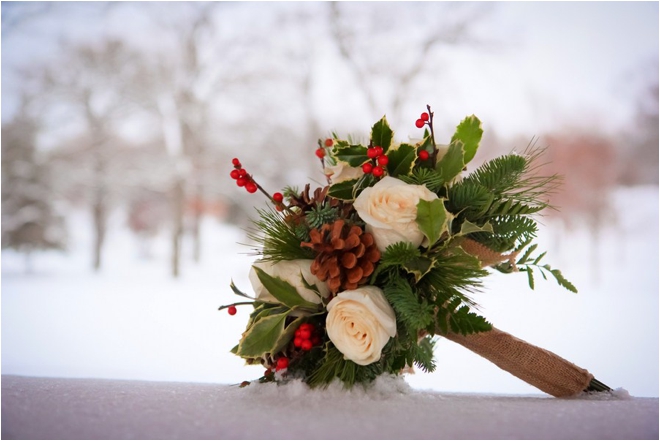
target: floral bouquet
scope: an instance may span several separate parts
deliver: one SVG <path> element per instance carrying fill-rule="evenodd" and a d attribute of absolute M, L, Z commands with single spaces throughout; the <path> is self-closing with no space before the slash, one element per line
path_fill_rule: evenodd
<path fill-rule="evenodd" d="M 250 296 L 231 284 L 234 293 L 249 300 L 219 307 L 233 315 L 240 304 L 254 307 L 244 332 L 232 352 L 251 364 L 261 364 L 266 368 L 261 383 L 299 378 L 312 387 L 324 386 L 338 379 L 347 387 L 369 383 L 381 374 L 402 374 L 414 366 L 429 373 L 435 369 L 433 349 L 438 335 L 463 345 L 525 381 L 554 396 L 571 396 L 586 390 L 610 390 L 586 371 L 555 355 L 498 330 L 477 312 L 471 294 L 479 289 L 488 268 L 505 273 L 525 272 L 533 290 L 536 274 L 554 278 L 560 286 L 578 292 L 559 270 L 541 262 L 546 253 L 536 254 L 535 236 L 538 228 L 533 216 L 549 206 L 545 196 L 555 187 L 557 176 L 539 176 L 537 163 L 543 151 L 530 146 L 521 154 L 514 153 L 491 160 L 466 175 L 466 166 L 476 154 L 483 132 L 479 118 L 467 116 L 458 126 L 448 145 L 436 144 L 431 107 L 415 123 L 425 133 L 419 142 L 395 144 L 385 116 L 373 125 L 367 145 L 337 137 L 320 140 L 316 152 L 329 184 L 312 192 L 309 184 L 301 191 L 291 187 L 271 195 L 234 159 L 231 177 L 251 194 L 261 190 L 273 205 L 259 212 L 250 238 L 260 245 L 249 276 L 255 296 Z"/>

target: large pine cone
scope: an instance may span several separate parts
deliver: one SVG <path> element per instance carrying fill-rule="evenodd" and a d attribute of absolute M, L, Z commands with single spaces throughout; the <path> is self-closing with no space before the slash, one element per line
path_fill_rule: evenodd
<path fill-rule="evenodd" d="M 311 273 L 322 281 L 326 281 L 330 290 L 334 294 L 340 291 L 355 289 L 366 282 L 375 269 L 375 264 L 380 258 L 380 253 L 371 234 L 363 231 L 359 226 L 347 226 L 344 221 L 340 219 L 330 224 L 323 225 L 320 230 L 314 229 L 310 231 L 311 242 L 302 242 L 300 246 L 309 247 L 316 251 L 317 255 L 311 267 Z"/>

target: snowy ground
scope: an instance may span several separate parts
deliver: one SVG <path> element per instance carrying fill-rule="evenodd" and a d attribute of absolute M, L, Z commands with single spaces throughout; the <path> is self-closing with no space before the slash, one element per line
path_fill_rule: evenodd
<path fill-rule="evenodd" d="M 344 391 L 334 385 L 327 390 L 309 390 L 303 383 L 251 385 L 243 389 L 219 384 L 140 382 L 112 380 L 54 379 L 2 376 L 2 439 L 21 439 L 658 439 L 658 398 L 631 398 L 622 393 L 557 400 L 546 396 L 499 396 L 438 393 L 412 390 L 404 381 L 382 378 L 369 390 Z"/>
<path fill-rule="evenodd" d="M 240 359 L 228 353 L 243 331 L 249 311 L 243 308 L 234 318 L 216 310 L 219 305 L 235 301 L 228 287 L 232 278 L 241 289 L 250 291 L 247 275 L 252 257 L 241 254 L 248 250 L 236 243 L 245 241 L 242 231 L 208 220 L 205 224 L 204 260 L 199 266 L 186 261 L 181 279 L 173 281 L 168 274 L 166 237 L 160 237 L 153 243 L 153 260 L 140 258 L 134 239 L 122 227 L 124 219 L 116 213 L 104 257 L 106 265 L 100 274 L 90 273 L 89 219 L 77 212 L 71 222 L 72 248 L 69 254 L 46 253 L 35 256 L 33 274 L 24 273 L 23 258 L 11 252 L 2 252 L 2 373 L 29 376 L 95 378 L 196 382 L 231 384 L 261 376 L 261 368 L 243 366 Z M 614 206 L 626 207 L 625 215 L 603 231 L 594 256 L 587 228 L 568 233 L 550 225 L 540 234 L 539 249 L 548 250 L 547 262 L 560 269 L 581 291 L 576 295 L 537 275 L 535 292 L 528 289 L 526 275 L 495 275 L 489 277 L 486 290 L 476 296 L 484 314 L 500 329 L 554 352 L 593 372 L 600 380 L 613 387 L 623 387 L 636 397 L 658 397 L 658 188 L 617 191 Z M 437 346 L 438 369 L 435 373 L 407 376 L 407 381 L 415 388 L 440 391 L 512 394 L 535 394 L 539 392 L 454 343 L 442 339 Z"/>

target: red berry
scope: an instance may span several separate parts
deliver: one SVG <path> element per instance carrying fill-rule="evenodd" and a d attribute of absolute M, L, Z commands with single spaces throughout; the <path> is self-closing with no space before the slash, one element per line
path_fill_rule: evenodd
<path fill-rule="evenodd" d="M 378 151 L 375 149 L 377 148 L 368 148 L 367 151 L 367 156 L 372 159 L 376 158 L 378 155 Z"/>
<path fill-rule="evenodd" d="M 235 169 L 230 172 L 230 174 L 231 178 L 235 180 L 239 178 L 240 177 L 239 174 L 238 170 Z"/>
<path fill-rule="evenodd" d="M 378 157 L 377 161 L 379 165 L 384 166 L 388 164 L 389 160 L 389 159 L 386 155 L 382 155 Z"/>
<path fill-rule="evenodd" d="M 421 150 L 418 155 L 421 160 L 424 161 L 428 160 L 429 159 L 429 155 L 428 151 L 424 150 Z"/>
<path fill-rule="evenodd" d="M 300 338 L 303 340 L 309 340 L 311 337 L 311 331 L 308 329 L 302 329 L 300 334 Z"/>
<path fill-rule="evenodd" d="M 423 114 L 422 112 L 420 119 L 425 122 L 429 120 L 429 114 L 425 112 Z"/>
<path fill-rule="evenodd" d="M 296 337 L 293 342 L 295 347 L 300 348 L 302 345 L 304 340 L 302 338 L 298 337 Z"/>
<path fill-rule="evenodd" d="M 379 146 L 375 146 L 377 147 L 374 147 L 376 151 L 376 156 L 378 157 L 382 155 L 383 155 L 383 148 Z"/>
<path fill-rule="evenodd" d="M 237 158 L 233 158 L 232 160 L 232 164 L 236 167 L 241 167 L 241 163 L 240 162 Z"/>
<path fill-rule="evenodd" d="M 382 167 L 378 166 L 377 166 L 373 168 L 372 172 L 375 177 L 380 177 L 384 174 L 384 170 Z"/>
<path fill-rule="evenodd" d="M 423 127 L 425 123 L 422 119 L 418 119 L 415 124 L 417 128 L 421 128 Z"/>
<path fill-rule="evenodd" d="M 320 158 L 323 158 L 325 155 L 325 150 L 321 148 L 318 148 L 315 152 L 316 156 Z"/>
<path fill-rule="evenodd" d="M 250 193 L 255 193 L 258 189 L 257 185 L 253 182 L 247 182 L 245 186 L 246 190 Z"/>
<path fill-rule="evenodd" d="M 241 168 L 241 169 L 238 170 L 238 174 L 240 178 L 242 178 L 246 177 L 248 173 L 247 172 L 246 170 Z"/>
<path fill-rule="evenodd" d="M 298 330 L 297 328 L 294 334 L 294 337 L 298 338 L 300 337 L 301 329 L 299 326 Z"/>
<path fill-rule="evenodd" d="M 371 173 L 373 168 L 373 164 L 369 163 L 366 163 L 362 165 L 362 169 L 365 174 L 367 174 Z"/>
<path fill-rule="evenodd" d="M 249 181 L 245 178 L 241 177 L 236 180 L 236 184 L 240 187 L 245 187 L 248 182 Z"/>
<path fill-rule="evenodd" d="M 289 363 L 289 359 L 285 357 L 280 357 L 277 361 L 276 366 L 276 370 L 280 370 L 285 369 L 288 367 Z"/>
<path fill-rule="evenodd" d="M 237 313 L 237 309 L 234 305 L 230 305 L 232 306 L 229 306 L 227 310 L 228 310 L 228 314 L 233 316 L 234 315 Z"/>
<path fill-rule="evenodd" d="M 301 331 L 306 330 L 310 330 L 308 331 L 313 332 L 314 328 L 314 325 L 311 323 L 304 323 L 300 325 L 299 328 Z"/>
<path fill-rule="evenodd" d="M 329 138 L 325 140 L 325 146 L 329 147 L 333 146 L 334 143 L 332 139 Z"/>
<path fill-rule="evenodd" d="M 268 369 L 264 372 L 264 376 L 267 377 L 272 374 L 272 371 L 269 369 Z"/>
<path fill-rule="evenodd" d="M 280 203 L 283 201 L 283 197 L 282 193 L 277 192 L 275 193 L 274 193 L 272 197 L 275 202 Z"/>
<path fill-rule="evenodd" d="M 311 350 L 313 346 L 312 342 L 308 339 L 307 340 L 303 340 L 302 343 L 301 349 L 305 351 L 307 351 Z"/>

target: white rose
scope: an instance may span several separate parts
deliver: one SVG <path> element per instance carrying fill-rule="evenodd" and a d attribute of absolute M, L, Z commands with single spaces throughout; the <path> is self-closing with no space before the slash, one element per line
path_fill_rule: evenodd
<path fill-rule="evenodd" d="M 291 284 L 305 300 L 317 304 L 321 303 L 321 298 L 313 291 L 304 286 L 301 275 L 309 285 L 316 285 L 320 293 L 324 298 L 328 296 L 330 292 L 326 283 L 321 281 L 315 276 L 311 274 L 310 268 L 313 260 L 297 260 L 273 262 L 267 261 L 259 261 L 254 263 L 248 275 L 257 299 L 268 302 L 277 302 L 277 300 L 268 292 L 259 279 L 254 267 L 256 267 L 262 270 L 272 277 L 277 277 Z"/>
<path fill-rule="evenodd" d="M 399 242 L 408 242 L 417 247 L 422 244 L 424 237 L 416 222 L 417 212 L 417 205 L 420 200 L 432 201 L 438 198 L 436 194 L 428 190 L 425 186 L 408 184 L 398 179 L 390 177 L 385 177 L 372 187 L 367 188 L 355 199 L 354 206 L 360 217 L 366 224 L 366 231 L 373 235 L 377 246 L 380 251 L 384 251 L 389 245 Z"/>
<path fill-rule="evenodd" d="M 329 338 L 346 359 L 350 360 L 360 365 L 368 365 L 380 359 L 382 350 L 390 338 L 396 336 L 396 319 L 394 311 L 379 288 L 372 286 L 364 286 L 357 289 L 344 291 L 340 293 L 328 303 L 327 308 L 329 312 L 326 321 L 326 328 Z"/>
<path fill-rule="evenodd" d="M 329 166 L 324 169 L 324 173 L 326 174 L 333 184 L 335 184 L 346 181 L 361 178 L 364 174 L 362 168 L 358 167 L 351 167 L 345 163 L 339 162 L 333 166 Z"/>

